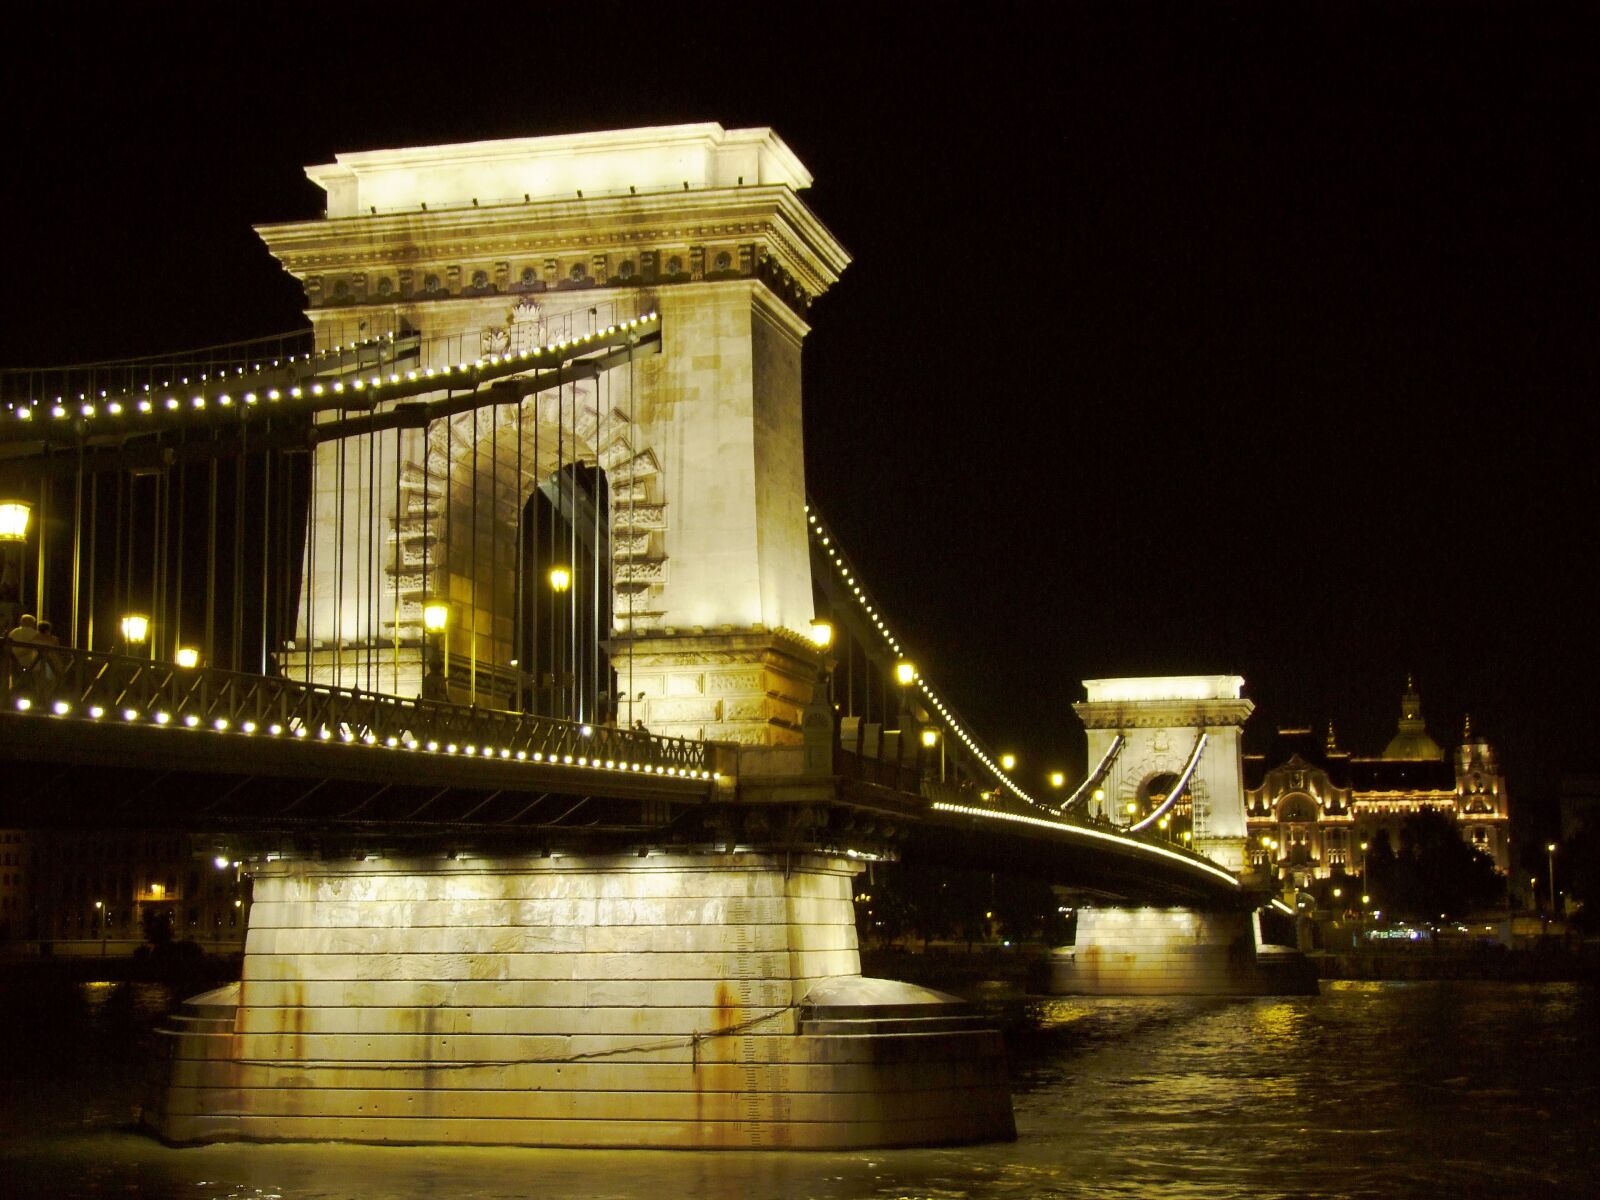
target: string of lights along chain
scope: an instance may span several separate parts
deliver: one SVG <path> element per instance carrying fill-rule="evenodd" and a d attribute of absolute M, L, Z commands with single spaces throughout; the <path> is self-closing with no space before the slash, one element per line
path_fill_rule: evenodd
<path fill-rule="evenodd" d="M 837 540 L 827 528 L 811 505 L 807 503 L 806 512 L 809 533 L 826 554 L 856 604 L 887 647 L 898 658 L 904 658 L 903 647 L 837 544 Z M 1041 803 L 1014 782 L 980 741 L 958 719 L 952 709 L 933 687 L 923 672 L 917 671 L 912 682 L 940 719 L 948 733 L 957 738 L 988 771 L 996 782 L 1019 800 L 1042 811 L 1051 812 L 1050 807 Z"/>

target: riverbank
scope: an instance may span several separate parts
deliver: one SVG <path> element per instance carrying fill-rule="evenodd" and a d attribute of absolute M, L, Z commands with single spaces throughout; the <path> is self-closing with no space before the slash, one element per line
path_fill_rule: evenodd
<path fill-rule="evenodd" d="M 1600 982 L 1600 955 L 1557 946 L 1514 950 L 1493 946 L 1460 952 L 1420 949 L 1313 952 L 1307 956 L 1316 964 L 1320 980 L 1412 981 L 1435 980 L 1476 980 L 1510 982 Z"/>
<path fill-rule="evenodd" d="M 1320 981 L 1467 981 L 1600 983 L 1600 952 L 1553 943 L 1515 949 L 1492 945 L 1462 949 L 1419 947 L 1309 952 Z M 902 980 L 981 1002 L 1012 996 L 1049 994 L 1050 948 L 1040 945 L 1001 947 L 977 944 L 972 948 L 937 946 L 921 951 L 890 947 L 868 947 L 861 950 L 863 975 Z"/>
<path fill-rule="evenodd" d="M 216 956 L 202 954 L 150 954 L 99 957 L 87 956 L 0 956 L 0 978 L 21 982 L 130 982 L 167 984 L 183 995 L 207 990 L 239 978 L 242 966 L 242 955 Z"/>

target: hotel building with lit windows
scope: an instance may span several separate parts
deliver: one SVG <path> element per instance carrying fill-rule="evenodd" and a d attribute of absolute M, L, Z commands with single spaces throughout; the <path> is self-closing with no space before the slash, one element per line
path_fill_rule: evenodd
<path fill-rule="evenodd" d="M 1256 870 L 1273 870 L 1286 882 L 1301 888 L 1334 874 L 1361 874 L 1364 842 L 1371 846 L 1381 834 L 1398 850 L 1404 818 L 1428 808 L 1452 815 L 1464 840 L 1489 857 L 1502 874 L 1510 869 L 1509 807 L 1505 781 L 1491 744 L 1466 723 L 1461 742 L 1449 755 L 1426 731 L 1419 692 L 1408 679 L 1398 729 L 1379 757 L 1362 757 L 1338 746 L 1331 724 L 1320 739 L 1309 728 L 1280 729 L 1272 754 L 1244 754 L 1249 865 Z"/>
<path fill-rule="evenodd" d="M 46 829 L 0 831 L 0 912 L 0 955 L 41 956 L 129 955 L 147 942 L 152 920 L 164 925 L 174 941 L 195 943 L 203 952 L 224 956 L 242 952 L 250 892 L 232 857 L 219 852 L 217 841 L 175 831 Z"/>

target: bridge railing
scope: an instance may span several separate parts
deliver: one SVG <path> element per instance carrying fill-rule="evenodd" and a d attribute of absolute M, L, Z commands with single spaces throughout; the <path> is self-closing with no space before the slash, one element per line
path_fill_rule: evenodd
<path fill-rule="evenodd" d="M 524 761 L 582 764 L 699 777 L 707 768 L 704 742 L 507 711 L 479 708 L 211 668 L 187 668 L 168 662 L 21 640 L 8 635 L 0 640 L 0 703 L 9 712 L 352 743 Z"/>

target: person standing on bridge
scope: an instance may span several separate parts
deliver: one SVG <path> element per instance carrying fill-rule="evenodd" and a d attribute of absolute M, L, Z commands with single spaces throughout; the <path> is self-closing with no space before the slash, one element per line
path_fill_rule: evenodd
<path fill-rule="evenodd" d="M 53 692 L 61 672 L 62 662 L 54 650 L 63 644 L 54 633 L 51 621 L 42 620 L 37 623 L 38 662 L 34 670 L 36 688 L 42 697 Z"/>
<path fill-rule="evenodd" d="M 447 682 L 443 674 L 444 661 L 436 655 L 429 662 L 428 671 L 423 680 L 420 699 L 431 702 L 446 703 L 450 702 Z"/>
<path fill-rule="evenodd" d="M 8 634 L 10 654 L 15 665 L 15 673 L 31 681 L 38 654 L 34 648 L 41 640 L 35 617 L 31 614 L 25 612 L 19 619 L 17 626 L 10 630 Z"/>

